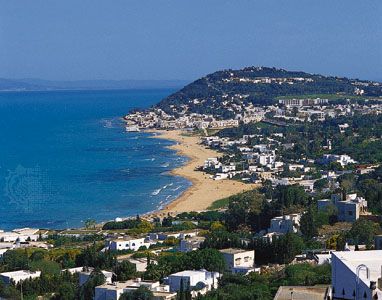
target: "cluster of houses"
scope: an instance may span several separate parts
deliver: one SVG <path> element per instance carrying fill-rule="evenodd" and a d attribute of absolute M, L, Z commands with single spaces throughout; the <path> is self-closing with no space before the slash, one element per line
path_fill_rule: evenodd
<path fill-rule="evenodd" d="M 26 248 L 32 247 L 39 248 L 48 249 L 53 246 L 43 241 L 39 241 L 40 238 L 47 237 L 46 232 L 42 232 L 38 229 L 30 228 L 21 228 L 19 229 L 15 229 L 11 231 L 6 231 L 0 230 L 0 260 L 6 252 L 11 249 Z"/>
<path fill-rule="evenodd" d="M 240 122 L 247 123 L 271 120 L 294 121 L 300 122 L 323 121 L 327 118 L 333 118 L 341 116 L 351 116 L 356 113 L 361 114 L 378 114 L 382 113 L 382 104 L 378 103 L 366 103 L 361 104 L 354 102 L 340 103 L 330 102 L 329 99 L 321 98 L 291 98 L 279 99 L 278 103 L 261 106 L 254 106 L 247 98 L 251 95 L 238 93 L 234 94 L 223 93 L 220 100 L 213 98 L 196 98 L 188 100 L 188 102 L 176 105 L 171 103 L 167 112 L 158 107 L 155 107 L 145 111 L 135 111 L 125 116 L 126 127 L 128 131 L 133 131 L 150 128 L 169 129 L 219 129 L 238 126 Z M 222 80 L 226 83 L 233 82 L 241 82 L 255 84 L 269 84 L 273 83 L 282 84 L 293 84 L 299 82 L 310 82 L 314 80 L 310 78 L 276 78 L 266 77 L 248 78 L 242 77 L 238 78 L 233 76 Z M 191 107 L 207 105 L 207 101 L 210 107 L 219 107 L 228 112 L 224 118 L 219 112 L 204 114 L 195 112 Z M 354 95 L 362 95 L 365 91 L 358 87 L 354 87 Z"/>
<path fill-rule="evenodd" d="M 296 300 L 298 295 L 305 299 L 381 299 L 382 281 L 382 249 L 382 235 L 375 237 L 375 250 L 361 251 L 354 252 L 354 247 L 345 247 L 346 251 L 328 251 L 314 252 L 310 255 L 305 254 L 296 256 L 294 263 L 299 263 L 308 261 L 317 264 L 330 263 L 332 270 L 332 285 L 318 288 L 310 287 L 280 287 L 274 299 L 285 299 L 292 290 Z M 218 287 L 219 279 L 224 272 L 247 275 L 252 272 L 260 273 L 266 270 L 265 266 L 260 267 L 256 265 L 255 250 L 232 248 L 220 249 L 225 262 L 225 269 L 218 272 L 212 272 L 205 270 L 186 270 L 170 274 L 162 282 L 144 280 L 137 278 L 125 281 L 114 281 L 112 272 L 105 270 L 100 270 L 105 278 L 105 283 L 94 288 L 94 300 L 118 300 L 123 293 L 131 292 L 143 286 L 150 290 L 153 294 L 153 299 L 159 300 L 176 299 L 179 291 L 189 290 L 194 298 Z M 105 236 L 105 249 L 109 250 L 134 252 L 150 248 L 150 246 L 160 244 L 172 240 L 174 246 L 156 247 L 152 250 L 155 254 L 165 250 L 184 252 L 194 251 L 200 248 L 205 238 L 196 230 L 165 232 L 153 232 L 141 237 L 124 236 L 120 233 L 110 233 Z M 333 194 L 330 199 L 318 200 L 317 205 L 318 210 L 324 210 L 331 206 L 338 210 L 338 221 L 354 222 L 363 215 L 367 213 L 367 201 L 356 194 Z M 271 219 L 269 228 L 264 232 L 260 232 L 255 236 L 260 236 L 269 241 L 289 232 L 298 233 L 300 228 L 301 213 L 290 214 L 278 216 Z M 41 237 L 41 232 L 35 229 L 24 228 L 6 232 L 0 232 L 1 242 L 36 241 Z M 41 271 L 18 270 L 18 271 L 0 273 L 0 278 L 5 284 L 18 283 L 30 278 L 37 278 L 41 276 Z M 83 266 L 62 270 L 74 274 L 78 274 L 79 287 L 85 284 L 92 275 L 94 268 Z M 134 264 L 138 272 L 146 271 L 148 264 L 147 258 L 135 258 L 128 255 L 122 256 L 118 260 L 127 260 Z M 156 263 L 154 257 L 149 263 Z"/>
<path fill-rule="evenodd" d="M 94 299 L 99 300 L 118 300 L 122 293 L 131 292 L 142 286 L 148 288 L 153 294 L 153 299 L 162 300 L 177 299 L 177 293 L 181 290 L 190 290 L 192 297 L 196 297 L 218 287 L 218 282 L 224 270 L 220 272 L 210 272 L 206 270 L 186 270 L 171 274 L 162 281 L 164 282 L 143 280 L 140 278 L 124 281 L 113 281 L 113 273 L 105 270 L 100 270 L 105 279 L 105 283 L 95 287 Z M 190 232 L 164 233 L 153 233 L 144 238 L 122 237 L 124 238 L 108 238 L 106 244 L 109 250 L 129 250 L 136 251 L 143 246 L 148 246 L 154 243 L 162 242 L 170 238 L 175 238 L 179 239 L 179 245 L 173 249 L 176 251 L 187 252 L 197 250 L 204 238 L 197 235 L 198 231 L 188 231 Z M 259 272 L 260 269 L 255 267 L 255 250 L 236 249 L 230 248 L 221 250 L 226 263 L 226 270 L 233 273 L 247 274 L 254 271 Z M 0 279 L 5 284 L 17 284 L 24 280 L 37 278 L 41 276 L 41 271 L 18 270 L 18 271 L 0 273 Z M 92 267 L 83 266 L 61 270 L 67 272 L 78 275 L 78 282 L 79 286 L 84 285 L 89 279 L 94 271 Z M 127 257 L 126 259 L 135 265 L 138 272 L 145 272 L 148 263 L 146 258 L 137 258 Z M 156 263 L 154 258 L 151 263 Z"/>
<path fill-rule="evenodd" d="M 319 264 L 327 263 L 331 265 L 332 275 L 332 282 L 331 286 L 312 287 L 284 286 L 280 287 L 274 299 L 382 299 L 382 250 L 376 250 L 355 251 L 347 247 L 345 251 L 330 251 L 312 254 L 312 263 Z M 186 270 L 170 274 L 162 282 L 146 280 L 139 278 L 123 281 L 114 281 L 112 271 L 100 270 L 105 278 L 105 283 L 94 288 L 94 300 L 118 300 L 123 293 L 131 292 L 143 286 L 151 291 L 155 300 L 176 300 L 179 291 L 189 290 L 193 299 L 213 289 L 216 289 L 223 271 L 247 275 L 252 272 L 262 272 L 261 268 L 255 266 L 255 251 L 235 248 L 220 249 L 227 267 L 219 272 L 212 272 L 205 270 Z M 163 240 L 174 237 L 184 240 L 192 240 L 199 236 L 196 231 L 177 233 L 157 233 L 149 234 L 146 240 L 134 239 L 109 239 L 107 244 L 114 249 L 124 249 L 126 244 L 119 244 L 119 240 L 129 241 L 129 248 L 135 251 L 150 239 Z M 273 218 L 268 232 L 282 234 L 298 231 L 300 217 L 299 213 Z M 19 283 L 27 279 L 41 277 L 41 271 L 18 270 L 18 271 L 0 273 L 0 278 L 4 284 Z M 92 275 L 94 268 L 84 266 L 62 270 L 62 272 L 68 272 L 72 274 L 78 274 L 78 286 L 84 285 Z M 355 195 L 349 195 L 343 200 L 332 198 L 333 203 L 348 202 L 360 203 L 365 206 L 365 201 Z M 134 259 L 129 256 L 128 261 L 135 263 L 139 272 L 144 272 L 147 266 L 145 259 Z M 303 260 L 299 255 L 294 263 L 305 262 L 308 256 Z M 382 248 L 382 237 L 376 237 L 376 249 L 378 242 Z M 196 250 L 189 248 L 184 251 L 191 251 Z M 146 264 L 142 267 L 144 261 Z"/>
<path fill-rule="evenodd" d="M 236 77 L 234 73 L 230 73 L 230 77 L 221 79 L 226 83 L 235 82 L 249 83 L 256 84 L 287 84 L 292 85 L 296 83 L 311 82 L 315 81 L 311 78 L 301 77 L 266 77 L 268 76 L 262 77 L 255 77 L 251 78 L 245 77 Z"/>
<path fill-rule="evenodd" d="M 320 179 L 327 179 L 335 185 L 337 177 L 349 171 L 330 171 L 324 170 L 319 166 L 337 163 L 343 167 L 358 163 L 348 155 L 325 154 L 320 158 L 316 160 L 306 158 L 293 161 L 284 161 L 280 154 L 280 150 L 292 148 L 294 145 L 283 142 L 284 137 L 282 133 L 274 133 L 267 137 L 260 135 L 244 135 L 240 138 L 232 139 L 225 137 L 213 136 L 203 137 L 201 140 L 205 146 L 231 154 L 221 157 L 211 157 L 206 159 L 201 169 L 211 175 L 214 180 L 230 179 L 234 178 L 247 182 L 258 183 L 262 183 L 267 180 L 271 181 L 273 186 L 298 184 L 304 187 L 307 192 L 314 193 L 314 183 Z M 369 172 L 375 169 L 375 166 L 367 165 L 359 172 Z M 331 142 L 329 139 L 326 145 L 322 146 L 324 150 L 331 150 Z M 321 173 L 320 178 L 312 177 L 312 172 Z"/>
<path fill-rule="evenodd" d="M 174 116 L 170 115 L 158 108 L 156 108 L 148 112 L 135 112 L 125 116 L 124 119 L 127 129 L 133 128 L 142 129 L 152 128 L 169 129 L 182 129 L 186 128 L 205 129 L 220 129 L 239 126 L 239 122 L 249 123 L 250 122 L 257 122 L 263 119 L 266 112 L 260 108 L 256 108 L 252 106 L 248 106 L 241 114 L 237 114 L 234 119 L 219 119 L 210 114 L 204 114 L 192 113 L 175 118 Z"/>

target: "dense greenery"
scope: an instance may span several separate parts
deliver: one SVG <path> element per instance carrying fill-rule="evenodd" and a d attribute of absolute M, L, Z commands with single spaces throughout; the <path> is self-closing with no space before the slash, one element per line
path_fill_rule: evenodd
<path fill-rule="evenodd" d="M 229 230 L 249 230 L 258 231 L 269 227 L 270 220 L 274 217 L 290 211 L 298 210 L 307 205 L 309 198 L 302 186 L 296 185 L 290 185 L 288 186 L 278 186 L 274 189 L 267 190 L 266 187 L 261 190 L 263 193 L 257 190 L 248 191 L 230 197 L 227 211 L 225 213 L 225 221 Z M 273 200 L 266 200 L 265 198 L 271 199 Z"/>
<path fill-rule="evenodd" d="M 284 137 L 279 140 L 284 144 L 293 144 L 293 148 L 282 148 L 278 149 L 278 153 L 283 157 L 284 162 L 304 158 L 320 159 L 324 153 L 343 154 L 347 154 L 356 160 L 361 163 L 371 163 L 382 162 L 382 153 L 380 150 L 382 146 L 382 141 L 380 138 L 382 135 L 382 115 L 370 115 L 366 116 L 357 114 L 351 117 L 341 116 L 334 118 L 330 118 L 322 122 L 302 123 L 290 124 L 287 126 L 263 125 L 263 123 L 255 123 L 243 124 L 236 128 L 230 128 L 224 129 L 219 132 L 219 136 L 226 137 L 240 137 L 245 134 L 260 134 L 266 137 L 274 133 L 282 133 Z M 341 134 L 338 125 L 346 123 L 350 126 Z M 332 146 L 332 150 L 324 149 L 322 146 L 327 144 L 330 139 Z M 254 138 L 253 143 L 259 142 Z M 332 168 L 337 167 L 333 164 Z"/>
<path fill-rule="evenodd" d="M 225 262 L 222 255 L 218 250 L 206 248 L 207 249 L 198 250 L 185 253 L 164 253 L 157 258 L 157 263 L 152 263 L 148 264 L 146 272 L 144 274 L 145 279 L 155 280 L 159 280 L 170 274 L 178 272 L 184 270 L 194 270 L 205 269 L 209 271 L 219 271 L 221 272 L 225 270 Z"/>
<path fill-rule="evenodd" d="M 42 295 L 56 293 L 53 299 L 92 299 L 94 292 L 94 287 L 103 283 L 105 279 L 99 269 L 109 270 L 113 272 L 116 280 L 128 280 L 137 276 L 135 265 L 127 261 L 117 262 L 115 253 L 109 251 L 101 252 L 102 245 L 93 244 L 80 250 L 78 249 L 53 249 L 48 251 L 40 249 L 24 249 L 10 250 L 5 253 L 3 258 L 0 262 L 0 271 L 11 271 L 24 269 L 29 270 L 40 270 L 41 274 L 40 278 L 24 280 L 22 284 L 24 299 L 36 299 L 37 295 Z M 62 269 L 76 266 L 86 266 L 95 268 L 88 281 L 81 287 L 78 286 L 78 276 L 65 272 L 61 272 Z M 15 299 L 20 299 L 20 295 L 21 285 L 11 285 L 7 286 L 0 284 L 0 297 Z"/>
<path fill-rule="evenodd" d="M 247 276 L 237 275 L 230 275 L 226 274 L 219 283 L 219 289 L 214 290 L 199 298 L 205 300 L 217 300 L 221 299 L 234 300 L 247 300 L 259 299 L 263 300 L 272 299 L 279 286 L 284 285 L 306 285 L 329 284 L 331 279 L 331 272 L 330 265 L 313 266 L 309 264 L 288 265 L 284 271 L 277 272 L 266 275 L 260 275 L 253 273 Z"/>

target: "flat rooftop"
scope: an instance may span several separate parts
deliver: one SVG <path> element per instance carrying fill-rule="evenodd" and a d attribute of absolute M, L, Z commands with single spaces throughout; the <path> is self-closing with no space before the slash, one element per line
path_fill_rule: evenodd
<path fill-rule="evenodd" d="M 172 276 L 189 276 L 205 274 L 205 273 L 209 271 L 199 270 L 187 270 L 179 272 L 169 275 L 169 277 Z"/>
<path fill-rule="evenodd" d="M 228 249 L 224 249 L 218 250 L 222 253 L 230 254 L 234 254 L 248 252 L 252 252 L 255 250 L 249 250 L 237 248 L 226 248 Z"/>
<path fill-rule="evenodd" d="M 0 273 L 0 276 L 5 276 L 9 277 L 18 276 L 37 275 L 38 275 L 42 272 L 35 272 L 27 270 L 18 270 L 20 271 L 16 271 Z"/>
<path fill-rule="evenodd" d="M 328 288 L 328 286 L 280 286 L 274 299 L 275 300 L 288 300 L 292 299 L 297 300 L 323 300 L 325 299 L 325 295 Z M 293 294 L 293 299 L 292 297 Z"/>
<path fill-rule="evenodd" d="M 370 274 L 370 280 L 366 280 L 365 272 L 360 272 L 360 277 L 364 282 L 368 284 L 372 281 L 377 281 L 378 278 L 381 277 L 382 255 L 382 250 L 368 250 L 364 251 L 338 251 L 332 252 L 332 260 L 333 262 L 333 257 L 337 257 L 339 259 L 351 270 L 355 273 L 357 268 L 360 264 L 364 264 L 369 268 Z"/>
<path fill-rule="evenodd" d="M 158 285 L 159 287 L 159 282 L 155 281 L 146 281 L 142 280 L 142 281 L 133 280 L 129 280 L 127 281 L 123 281 L 111 283 L 106 283 L 96 287 L 97 288 L 99 288 L 111 290 L 119 290 L 129 288 L 137 288 L 141 286 L 154 285 Z"/>

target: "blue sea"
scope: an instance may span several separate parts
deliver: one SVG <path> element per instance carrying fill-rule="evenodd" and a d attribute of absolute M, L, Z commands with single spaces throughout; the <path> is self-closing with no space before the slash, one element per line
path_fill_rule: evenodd
<path fill-rule="evenodd" d="M 0 93 L 0 229 L 11 229 L 21 227 L 56 228 L 70 228 L 83 226 L 86 219 L 102 221 L 144 213 L 155 210 L 179 196 L 191 183 L 183 178 L 170 175 L 169 171 L 185 162 L 187 158 L 176 155 L 174 151 L 167 148 L 173 142 L 160 139 L 150 138 L 150 133 L 127 133 L 120 118 L 132 109 L 149 107 L 174 91 L 170 90 L 126 90 L 124 91 L 60 91 L 38 92 L 8 92 Z"/>

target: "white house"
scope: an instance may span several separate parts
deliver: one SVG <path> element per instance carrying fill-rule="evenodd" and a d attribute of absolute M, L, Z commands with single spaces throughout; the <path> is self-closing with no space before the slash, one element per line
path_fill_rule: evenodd
<path fill-rule="evenodd" d="M 10 272 L 0 273 L 0 277 L 2 281 L 6 284 L 11 284 L 9 283 L 13 282 L 16 284 L 23 280 L 36 278 L 40 277 L 41 273 L 40 271 L 35 271 L 35 272 L 27 270 L 18 270 L 20 271 L 16 271 Z"/>
<path fill-rule="evenodd" d="M 349 156 L 349 155 L 344 154 L 342 155 L 328 154 L 324 154 L 320 162 L 324 164 L 329 164 L 332 162 L 336 162 L 340 164 L 341 164 L 342 167 L 347 166 L 348 164 L 352 164 L 357 162 Z"/>
<path fill-rule="evenodd" d="M 236 166 L 233 164 L 229 164 L 231 165 L 222 165 L 221 168 L 221 172 L 223 173 L 227 173 L 233 171 L 237 170 L 236 169 Z"/>
<path fill-rule="evenodd" d="M 274 153 L 273 152 L 269 154 L 260 154 L 257 158 L 257 162 L 259 165 L 266 166 L 272 164 L 274 164 L 276 160 L 276 157 Z"/>
<path fill-rule="evenodd" d="M 186 239 L 182 239 L 180 240 L 179 249 L 180 252 L 188 252 L 193 251 L 199 249 L 202 243 L 204 242 L 205 238 L 206 237 L 202 237 L 196 236 Z"/>
<path fill-rule="evenodd" d="M 298 233 L 297 232 L 299 227 L 301 216 L 301 214 L 291 214 L 289 215 L 285 215 L 276 217 L 272 219 L 271 220 L 270 227 L 268 230 L 269 233 L 273 233 L 272 232 L 284 234 L 290 232 Z"/>
<path fill-rule="evenodd" d="M 18 242 L 33 241 L 37 241 L 39 237 L 39 229 L 23 228 L 19 229 L 15 229 L 9 232 L 0 231 L 0 241 L 3 242 L 13 242 L 20 241 Z"/>
<path fill-rule="evenodd" d="M 0 259 L 2 259 L 4 255 L 9 249 L 7 248 L 3 248 L 5 249 L 0 249 Z"/>
<path fill-rule="evenodd" d="M 150 247 L 150 244 L 145 242 L 145 238 L 137 238 L 127 237 L 125 238 L 120 238 L 108 241 L 108 249 L 111 250 L 131 250 L 136 251 L 142 246 Z"/>
<path fill-rule="evenodd" d="M 105 284 L 95 287 L 95 291 L 94 300 L 118 300 L 123 293 L 131 292 L 142 286 L 146 287 L 153 292 L 153 300 L 172 300 L 176 299 L 177 294 L 173 292 L 169 292 L 169 285 L 162 285 L 157 281 L 144 281 L 139 278 L 136 279 L 123 282 L 105 283 Z"/>
<path fill-rule="evenodd" d="M 207 158 L 204 163 L 203 169 L 218 168 L 222 165 L 221 164 L 218 160 L 219 159 L 215 157 L 213 158 Z"/>
<path fill-rule="evenodd" d="M 169 275 L 165 280 L 170 287 L 170 292 L 176 292 L 180 290 L 182 284 L 183 290 L 191 290 L 192 297 L 195 297 L 199 294 L 205 294 L 213 288 L 217 288 L 218 284 L 218 279 L 220 278 L 220 274 L 217 272 L 211 272 L 204 270 L 194 271 L 196 270 L 187 270 L 183 271 Z"/>
<path fill-rule="evenodd" d="M 239 249 L 229 248 L 220 250 L 225 260 L 228 270 L 234 273 L 241 273 L 246 275 L 251 272 L 255 271 L 255 250 L 247 250 Z"/>
<path fill-rule="evenodd" d="M 325 210 L 328 206 L 332 205 L 336 207 L 338 211 L 337 215 L 338 221 L 345 222 L 355 222 L 359 218 L 360 214 L 367 211 L 367 201 L 362 197 L 357 196 L 357 194 L 350 194 L 346 195 L 346 200 L 341 200 L 341 195 L 333 194 L 331 199 L 323 199 L 317 201 L 317 208 L 320 210 Z"/>
<path fill-rule="evenodd" d="M 382 250 L 371 250 L 367 251 L 348 251 L 332 252 L 331 260 L 332 272 L 332 293 L 333 299 L 382 299 L 382 276 L 381 272 L 382 268 Z"/>

